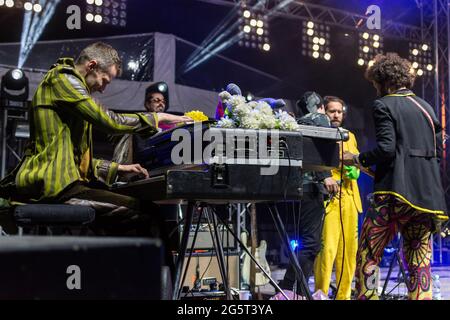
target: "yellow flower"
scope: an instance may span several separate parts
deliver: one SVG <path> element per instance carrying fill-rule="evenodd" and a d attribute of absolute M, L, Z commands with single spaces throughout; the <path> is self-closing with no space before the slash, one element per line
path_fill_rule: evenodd
<path fill-rule="evenodd" d="M 208 119 L 208 118 L 202 111 L 194 110 L 193 111 L 187 112 L 184 115 L 189 117 L 195 121 L 193 122 L 198 122 L 207 121 Z"/>

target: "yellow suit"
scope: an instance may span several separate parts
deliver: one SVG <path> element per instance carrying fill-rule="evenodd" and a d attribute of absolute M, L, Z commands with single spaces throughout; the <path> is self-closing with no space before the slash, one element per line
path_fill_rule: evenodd
<path fill-rule="evenodd" d="M 336 299 L 343 300 L 349 300 L 351 296 L 351 285 L 355 271 L 356 265 L 356 257 L 358 245 L 358 212 L 362 212 L 362 206 L 357 181 L 349 179 L 345 176 L 345 168 L 341 179 L 341 172 L 340 168 L 332 169 L 332 177 L 337 181 L 342 180 L 342 197 L 341 202 L 338 195 L 334 196 L 326 209 L 326 213 L 323 226 L 321 250 L 315 261 L 314 269 L 315 281 L 315 290 L 321 289 L 326 295 L 329 289 L 333 265 L 335 265 L 336 275 L 336 285 L 339 285 L 339 280 L 342 275 Z M 344 151 L 348 151 L 354 154 L 359 153 L 355 136 L 351 133 L 348 141 L 344 142 Z M 341 223 L 341 214 L 339 208 L 340 201 L 342 209 L 342 226 Z M 345 247 L 343 240 L 342 229 L 344 229 Z M 342 259 L 344 259 L 344 264 L 342 265 Z"/>

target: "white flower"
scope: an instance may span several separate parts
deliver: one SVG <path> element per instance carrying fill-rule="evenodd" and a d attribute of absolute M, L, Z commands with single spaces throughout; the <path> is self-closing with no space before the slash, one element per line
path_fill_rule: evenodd
<path fill-rule="evenodd" d="M 217 126 L 221 128 L 234 128 L 235 126 L 235 124 L 233 120 L 229 118 L 220 118 L 222 119 L 218 121 Z"/>
<path fill-rule="evenodd" d="M 292 131 L 296 131 L 300 128 L 296 120 L 290 115 L 287 112 L 283 111 L 278 111 L 275 115 L 275 116 L 278 121 L 277 127 L 282 130 Z"/>
<path fill-rule="evenodd" d="M 229 99 L 229 103 L 230 103 L 232 107 L 235 107 L 242 104 L 246 104 L 246 101 L 244 97 L 239 95 L 234 95 Z"/>
<path fill-rule="evenodd" d="M 272 115 L 273 113 L 273 111 L 269 104 L 264 101 L 259 101 L 261 102 L 258 102 L 255 108 L 257 110 L 263 114 L 268 115 Z"/>
<path fill-rule="evenodd" d="M 248 116 L 251 111 L 252 111 L 251 107 L 247 104 L 245 102 L 234 107 L 233 114 L 238 117 L 243 117 Z"/>

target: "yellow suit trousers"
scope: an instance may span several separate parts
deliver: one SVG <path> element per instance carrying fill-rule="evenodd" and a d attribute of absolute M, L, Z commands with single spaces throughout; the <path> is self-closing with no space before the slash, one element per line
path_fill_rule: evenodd
<path fill-rule="evenodd" d="M 336 297 L 337 300 L 349 300 L 351 297 L 351 285 L 355 273 L 358 242 L 358 210 L 356 206 L 352 195 L 347 193 L 344 187 L 342 191 L 343 196 L 341 201 L 342 213 L 342 225 L 341 222 L 341 214 L 339 208 L 340 201 L 338 196 L 334 197 L 327 207 L 323 226 L 321 250 L 315 261 L 314 270 L 316 292 L 320 288 L 326 295 L 329 289 L 333 265 L 335 266 L 336 274 L 336 284 L 338 291 Z"/>

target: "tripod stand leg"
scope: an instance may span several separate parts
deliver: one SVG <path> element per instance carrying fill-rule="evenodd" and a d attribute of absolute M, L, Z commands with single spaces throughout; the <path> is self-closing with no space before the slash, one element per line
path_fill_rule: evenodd
<path fill-rule="evenodd" d="M 187 246 L 191 227 L 192 223 L 194 207 L 194 203 L 189 201 L 187 209 L 184 223 L 184 227 L 178 257 L 176 262 L 174 280 L 174 288 L 172 298 L 174 300 L 178 300 L 180 291 L 181 281 L 181 274 L 186 253 Z"/>
<path fill-rule="evenodd" d="M 221 240 L 219 236 L 218 224 L 217 221 L 216 214 L 213 213 L 210 217 L 209 214 L 209 209 L 206 213 L 209 223 L 212 219 L 213 231 L 212 238 L 216 252 L 219 268 L 223 282 L 224 290 L 227 296 L 227 300 L 231 300 L 232 298 L 225 266 L 224 254 Z"/>
<path fill-rule="evenodd" d="M 383 288 L 381 295 L 381 297 L 384 297 L 386 295 L 386 291 L 388 283 L 390 279 L 391 274 L 393 270 L 394 265 L 396 260 L 397 255 L 397 251 L 393 256 L 390 264 L 386 278 L 384 283 Z"/>
<path fill-rule="evenodd" d="M 287 299 L 285 300 L 289 300 L 289 298 L 279 286 L 276 282 L 267 272 L 260 264 L 252 254 L 247 248 L 246 246 L 228 225 L 224 223 L 224 222 L 221 218 L 217 216 L 220 221 L 224 224 L 229 233 L 231 233 L 232 237 L 238 242 L 241 247 L 250 258 L 269 280 L 272 285 L 279 291 L 280 291 L 282 295 Z"/>
<path fill-rule="evenodd" d="M 306 296 L 308 300 L 312 300 L 312 296 L 307 283 L 304 275 L 297 258 L 290 246 L 288 236 L 283 223 L 280 216 L 277 208 L 275 204 L 269 204 L 269 211 L 271 214 L 280 237 L 283 244 L 288 251 L 290 261 L 294 269 L 296 276 L 299 281 L 301 289 Z"/>

